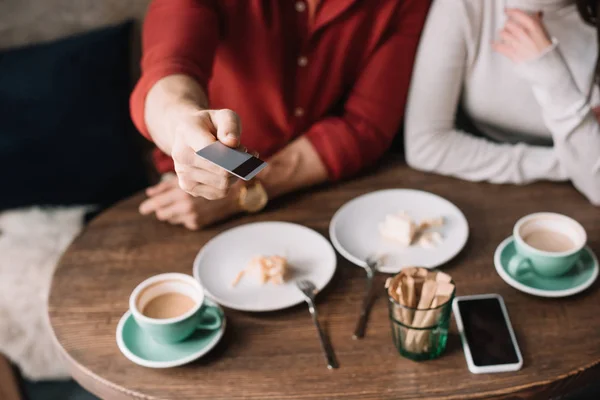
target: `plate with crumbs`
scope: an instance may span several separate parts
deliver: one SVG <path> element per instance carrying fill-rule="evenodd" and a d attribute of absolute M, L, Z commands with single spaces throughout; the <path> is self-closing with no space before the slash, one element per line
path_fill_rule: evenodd
<path fill-rule="evenodd" d="M 375 255 L 383 261 L 378 268 L 383 273 L 398 273 L 403 267 L 416 266 L 430 268 L 439 267 L 452 259 L 465 247 L 469 234 L 469 226 L 466 218 L 459 208 L 449 201 L 437 195 L 427 192 L 409 189 L 388 189 L 369 193 L 356 198 L 343 205 L 332 218 L 329 229 L 330 238 L 337 251 L 345 258 L 358 266 L 365 267 L 367 257 Z"/>
<path fill-rule="evenodd" d="M 251 312 L 266 312 L 288 308 L 303 302 L 304 298 L 294 282 L 301 279 L 307 279 L 313 282 L 318 290 L 323 289 L 333 277 L 336 267 L 336 254 L 330 243 L 319 233 L 309 228 L 296 224 L 284 222 L 259 222 L 239 226 L 223 232 L 212 239 L 200 250 L 193 263 L 193 275 L 203 286 L 207 297 L 228 308 Z"/>

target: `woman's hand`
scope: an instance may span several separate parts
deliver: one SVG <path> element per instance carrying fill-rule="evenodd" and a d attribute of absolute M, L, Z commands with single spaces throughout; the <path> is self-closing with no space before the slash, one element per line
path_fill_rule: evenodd
<path fill-rule="evenodd" d="M 182 225 L 191 230 L 197 230 L 214 223 L 234 215 L 240 211 L 234 192 L 231 190 L 229 195 L 221 199 L 211 201 L 201 197 L 194 197 L 180 188 L 176 177 L 171 177 L 158 184 L 147 189 L 146 192 L 149 198 L 140 205 L 139 210 L 142 215 L 148 215 L 154 213 L 157 219 L 161 221 L 165 221 L 175 225 Z"/>
<path fill-rule="evenodd" d="M 500 40 L 493 43 L 494 50 L 507 57 L 515 63 L 519 63 L 532 60 L 540 56 L 548 47 L 553 44 L 543 24 L 541 11 L 532 15 L 518 9 L 507 9 L 506 12 L 508 19 L 504 27 L 499 34 Z"/>

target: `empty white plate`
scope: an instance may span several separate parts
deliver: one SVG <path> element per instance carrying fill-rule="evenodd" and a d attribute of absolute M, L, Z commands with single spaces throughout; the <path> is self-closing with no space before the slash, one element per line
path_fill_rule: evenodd
<path fill-rule="evenodd" d="M 437 267 L 447 262 L 459 253 L 466 243 L 469 231 L 467 220 L 463 214 L 454 204 L 439 196 L 426 192 L 408 189 L 389 189 L 370 193 L 356 198 L 342 206 L 333 217 L 330 224 L 330 237 L 334 246 L 342 256 L 358 266 L 365 267 L 365 259 L 372 254 L 385 254 L 385 264 L 378 269 L 386 273 L 395 273 L 407 266 Z M 405 248 L 400 245 L 381 237 L 378 226 L 385 219 L 386 215 L 400 212 L 404 211 L 415 221 L 443 216 L 445 222 L 444 226 L 437 229 L 442 235 L 443 241 L 433 248 L 423 248 L 415 245 Z"/>
<path fill-rule="evenodd" d="M 208 242 L 199 252 L 194 262 L 193 275 L 202 284 L 208 297 L 229 308 L 245 311 L 259 312 L 272 311 L 287 308 L 303 302 L 304 298 L 294 282 L 300 279 L 310 279 L 319 290 L 323 289 L 332 278 L 336 267 L 336 255 L 330 244 L 323 236 L 311 229 L 300 225 L 283 222 L 262 222 L 244 225 L 225 231 Z M 286 257 L 291 270 L 285 283 L 281 285 L 269 283 L 262 284 L 251 274 L 245 274 L 235 287 L 231 285 L 240 270 L 245 269 L 252 258 L 261 255 L 278 255 Z"/>

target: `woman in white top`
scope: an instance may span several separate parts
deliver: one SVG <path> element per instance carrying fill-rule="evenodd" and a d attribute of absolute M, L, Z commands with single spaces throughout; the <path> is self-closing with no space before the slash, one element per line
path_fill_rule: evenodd
<path fill-rule="evenodd" d="M 414 70 L 406 114 L 405 141 L 407 163 L 415 168 L 475 181 L 522 184 L 538 180 L 569 181 L 595 205 L 600 205 L 600 124 L 593 108 L 600 105 L 600 92 L 595 84 L 598 49 L 597 32 L 581 19 L 596 24 L 599 0 L 435 0 L 424 29 Z M 456 129 L 455 118 L 460 105 L 474 126 L 472 133 Z"/>

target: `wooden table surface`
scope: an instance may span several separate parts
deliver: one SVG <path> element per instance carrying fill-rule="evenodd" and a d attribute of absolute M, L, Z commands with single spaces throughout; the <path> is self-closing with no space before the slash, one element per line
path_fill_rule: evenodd
<path fill-rule="evenodd" d="M 600 377 L 600 319 L 598 315 L 600 296 L 597 283 L 582 294 L 562 299 L 537 298 L 520 292 L 507 285 L 495 272 L 492 256 L 497 245 L 511 233 L 512 227 L 520 216 L 539 211 L 552 211 L 566 214 L 580 221 L 587 230 L 591 248 L 600 251 L 600 210 L 592 206 L 568 184 L 540 183 L 522 187 L 471 183 L 413 171 L 398 161 L 389 161 L 386 165 L 353 181 L 296 195 L 273 203 L 260 215 L 246 216 L 200 232 L 191 232 L 140 216 L 136 210 L 144 195 L 137 195 L 113 207 L 92 221 L 64 255 L 55 274 L 49 302 L 50 318 L 57 340 L 64 349 L 72 374 L 84 387 L 103 398 L 186 399 L 401 399 L 424 398 L 449 399 L 528 397 L 547 399 Z M 446 197 L 464 212 L 470 224 L 470 237 L 466 247 L 457 257 L 442 268 L 455 279 L 458 294 L 498 293 L 504 297 L 524 358 L 522 371 L 502 374 L 474 375 L 468 371 L 453 321 L 447 350 L 440 359 L 418 363 L 399 357 L 392 343 L 385 299 L 381 295 L 375 302 L 364 339 L 358 341 L 351 338 L 363 292 L 365 273 L 338 255 L 338 267 L 333 280 L 317 299 L 322 322 L 328 330 L 341 366 L 338 370 L 328 370 L 305 304 L 278 312 L 258 314 L 226 310 L 228 325 L 223 340 L 205 357 L 187 366 L 165 370 L 146 369 L 133 364 L 120 353 L 115 342 L 115 332 L 118 321 L 127 308 L 129 294 L 138 283 L 151 275 L 173 271 L 191 274 L 193 259 L 203 244 L 220 232 L 238 225 L 255 221 L 288 221 L 305 225 L 327 236 L 329 221 L 336 210 L 346 202 L 362 194 L 383 188 L 411 188 L 424 190 Z M 377 284 L 383 285 L 384 275 Z"/>

